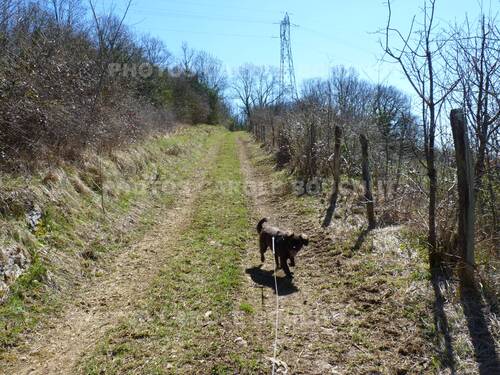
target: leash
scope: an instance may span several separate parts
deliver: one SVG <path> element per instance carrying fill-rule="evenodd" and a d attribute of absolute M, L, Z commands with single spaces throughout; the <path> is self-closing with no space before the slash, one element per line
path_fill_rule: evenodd
<path fill-rule="evenodd" d="M 279 297 L 277 281 L 276 270 L 274 273 L 275 290 L 276 298 L 276 313 L 275 330 L 274 349 L 272 365 L 272 375 L 276 374 L 275 373 L 275 369 L 277 358 L 276 359 L 277 351 L 278 334 L 279 312 Z M 273 235 L 272 240 L 272 248 L 273 256 L 275 256 L 275 238 Z"/>

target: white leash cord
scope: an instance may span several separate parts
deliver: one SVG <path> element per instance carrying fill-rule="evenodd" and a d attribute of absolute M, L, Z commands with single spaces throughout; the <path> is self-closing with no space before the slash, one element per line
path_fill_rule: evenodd
<path fill-rule="evenodd" d="M 276 360 L 277 350 L 278 335 L 278 331 L 279 303 L 279 296 L 278 291 L 277 278 L 276 274 L 277 270 L 275 270 L 274 275 L 275 288 L 276 300 L 276 312 L 275 331 L 274 350 L 272 368 L 272 375 L 276 374 L 275 373 L 275 367 L 277 359 Z M 272 240 L 272 247 L 273 255 L 275 258 L 275 238 L 273 235 Z"/>

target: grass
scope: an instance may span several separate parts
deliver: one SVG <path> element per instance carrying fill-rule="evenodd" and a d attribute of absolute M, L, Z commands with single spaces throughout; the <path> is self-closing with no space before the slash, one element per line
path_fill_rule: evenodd
<path fill-rule="evenodd" d="M 234 134 L 228 133 L 225 137 L 214 165 L 210 167 L 205 188 L 195 203 L 196 208 L 187 227 L 182 231 L 178 243 L 173 244 L 172 257 L 156 280 L 147 300 L 143 302 L 141 313 L 110 331 L 94 352 L 82 361 L 80 371 L 86 374 L 150 373 L 154 374 L 175 373 L 211 373 L 215 374 L 232 373 L 234 369 L 254 368 L 255 362 L 224 354 L 228 344 L 224 336 L 223 323 L 228 321 L 233 305 L 234 296 L 242 280 L 240 261 L 250 234 L 249 213 L 237 156 Z M 242 304 L 241 308 L 250 312 L 252 307 Z"/>
<path fill-rule="evenodd" d="M 245 302 L 242 302 L 239 307 L 241 311 L 242 311 L 248 314 L 252 314 L 255 312 L 255 308 L 250 304 Z"/>
<path fill-rule="evenodd" d="M 33 232 L 28 229 L 24 220 L 23 203 L 14 201 L 10 204 L 15 210 L 4 209 L 0 215 L 0 246 L 18 245 L 31 255 L 31 264 L 24 274 L 14 282 L 6 299 L 0 306 L 0 359 L 8 348 L 19 344 L 19 335 L 34 328 L 46 315 L 56 314 L 66 293 L 65 286 L 72 285 L 81 274 L 89 276 L 95 271 L 95 260 L 120 249 L 141 238 L 148 229 L 157 222 L 157 215 L 174 204 L 179 188 L 197 174 L 197 169 L 202 167 L 206 152 L 217 145 L 224 131 L 218 127 L 201 126 L 183 129 L 172 135 L 154 137 L 127 150 L 118 151 L 100 160 L 91 155 L 79 167 L 62 165 L 56 170 L 59 180 L 48 185 L 42 183 L 45 171 L 40 171 L 26 180 L 15 176 L 2 176 L 1 182 L 3 191 L 15 193 L 20 192 L 30 197 L 42 208 L 43 216 Z M 102 213 L 100 202 L 100 187 L 82 185 L 85 181 L 96 180 L 96 167 L 101 161 L 103 166 L 106 215 Z M 74 183 L 76 179 L 80 181 L 76 187 Z"/>
<path fill-rule="evenodd" d="M 56 301 L 44 292 L 44 284 L 47 279 L 47 270 L 45 266 L 37 256 L 32 261 L 31 265 L 27 271 L 17 279 L 15 283 L 11 288 L 9 300 L 0 306 L 0 326 L 4 328 L 0 333 L 0 344 L 5 347 L 14 344 L 18 335 L 27 329 L 32 327 L 36 323 L 38 314 L 49 311 L 57 306 Z M 34 299 L 38 300 L 37 303 L 31 303 Z"/>

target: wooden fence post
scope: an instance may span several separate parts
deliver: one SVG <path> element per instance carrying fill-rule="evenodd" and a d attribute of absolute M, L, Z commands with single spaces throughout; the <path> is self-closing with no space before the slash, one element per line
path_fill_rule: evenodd
<path fill-rule="evenodd" d="M 375 217 L 374 212 L 374 206 L 373 197 L 371 189 L 371 180 L 369 168 L 368 147 L 368 142 L 365 135 L 361 133 L 360 137 L 360 141 L 362 150 L 362 174 L 365 186 L 365 196 L 367 212 L 368 224 L 368 229 L 374 229 L 376 225 Z"/>
<path fill-rule="evenodd" d="M 341 148 L 342 130 L 339 126 L 335 126 L 334 155 L 333 171 L 334 175 L 334 183 L 331 196 L 329 206 L 326 212 L 325 217 L 322 224 L 323 227 L 328 227 L 330 224 L 335 210 L 336 204 L 338 197 L 340 181 L 340 164 L 341 160 L 340 156 Z"/>
<path fill-rule="evenodd" d="M 339 187 L 341 175 L 340 172 L 340 168 L 341 156 L 340 158 L 341 148 L 342 130 L 339 126 L 335 126 L 334 135 L 335 135 L 334 146 L 334 194 L 338 194 Z"/>
<path fill-rule="evenodd" d="M 474 223 L 475 217 L 474 208 L 474 175 L 471 151 L 469 145 L 468 135 L 465 117 L 461 109 L 453 109 L 450 114 L 450 118 L 455 148 L 455 155 L 457 167 L 458 205 L 459 212 L 458 221 L 458 244 L 464 267 L 465 275 L 471 281 L 473 276 L 474 256 Z"/>

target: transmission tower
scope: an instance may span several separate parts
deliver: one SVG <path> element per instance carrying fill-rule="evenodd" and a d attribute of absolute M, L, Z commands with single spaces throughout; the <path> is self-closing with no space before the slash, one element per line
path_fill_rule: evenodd
<path fill-rule="evenodd" d="M 298 97 L 297 93 L 295 76 L 291 45 L 290 30 L 291 26 L 288 13 L 285 13 L 284 19 L 280 23 L 280 48 L 281 46 L 280 55 L 280 82 L 279 91 L 281 103 L 286 103 L 294 100 Z"/>

